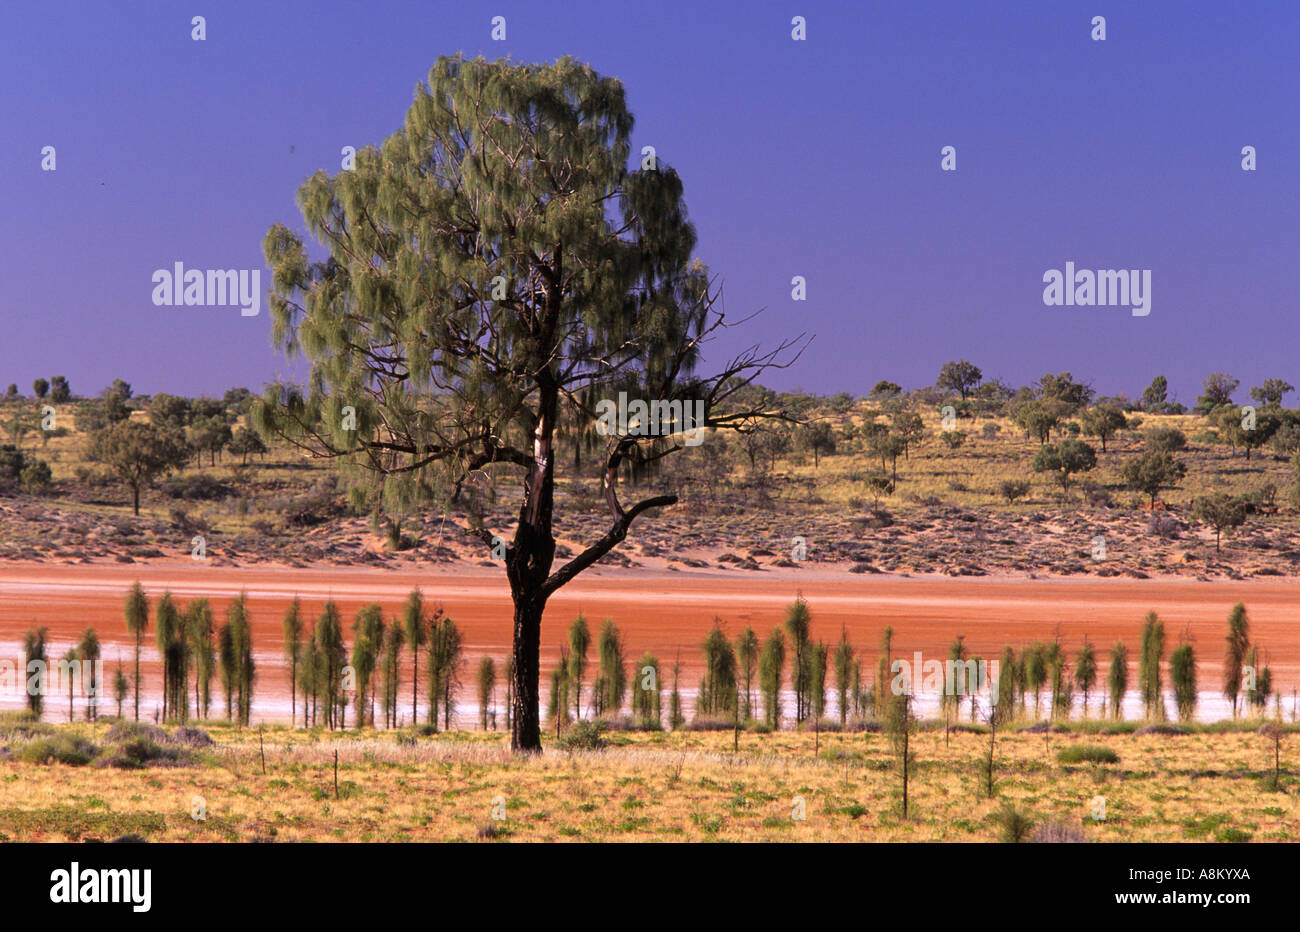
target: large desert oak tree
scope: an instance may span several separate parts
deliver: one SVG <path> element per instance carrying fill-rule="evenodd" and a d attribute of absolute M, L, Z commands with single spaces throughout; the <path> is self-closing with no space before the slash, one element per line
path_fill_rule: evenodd
<path fill-rule="evenodd" d="M 632 120 L 621 83 L 570 59 L 539 65 L 440 58 L 416 93 L 403 127 L 378 147 L 357 151 L 354 165 L 333 175 L 317 171 L 297 192 L 308 233 L 324 248 L 323 258 L 310 258 L 302 236 L 277 223 L 263 245 L 273 276 L 273 340 L 289 354 L 303 353 L 312 364 L 306 387 L 270 386 L 252 416 L 262 433 L 292 441 L 313 455 L 339 457 L 356 495 L 393 513 L 408 513 L 508 478 L 518 491 L 517 521 L 494 534 L 490 514 L 471 512 L 469 530 L 503 558 L 514 604 L 512 747 L 540 749 L 538 702 L 540 629 L 549 596 L 620 544 L 637 516 L 676 503 L 676 495 L 659 495 L 625 505 L 616 491 L 621 470 L 655 461 L 718 429 L 747 430 L 777 413 L 752 403 L 754 378 L 768 367 L 789 365 L 799 354 L 791 341 L 767 352 L 749 348 L 708 377 L 697 374 L 702 344 L 728 324 L 708 269 L 693 257 L 696 237 L 685 210 L 681 180 L 650 151 L 631 151 Z M 636 426 L 600 436 L 606 531 L 562 565 L 555 565 L 554 496 L 557 463 L 593 438 L 599 402 L 619 396 L 664 404 L 657 437 L 635 435 Z M 671 402 L 704 403 L 703 434 L 683 434 L 697 425 L 667 411 Z"/>

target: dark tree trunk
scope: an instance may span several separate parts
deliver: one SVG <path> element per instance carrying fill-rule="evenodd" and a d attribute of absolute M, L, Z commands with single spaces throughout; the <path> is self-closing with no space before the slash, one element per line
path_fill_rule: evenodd
<path fill-rule="evenodd" d="M 541 751 L 539 703 L 540 657 L 540 627 L 546 599 L 537 591 L 531 594 L 515 593 L 513 652 L 514 667 L 511 695 L 511 745 L 514 750 Z"/>
<path fill-rule="evenodd" d="M 133 494 L 133 507 L 135 516 L 139 516 L 140 510 L 140 489 L 138 484 L 132 486 Z"/>

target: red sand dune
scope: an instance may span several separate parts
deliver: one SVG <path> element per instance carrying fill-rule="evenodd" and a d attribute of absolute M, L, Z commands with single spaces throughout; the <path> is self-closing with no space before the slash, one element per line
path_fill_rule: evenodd
<path fill-rule="evenodd" d="M 782 572 L 625 570 L 601 569 L 579 577 L 550 601 L 543 630 L 544 670 L 554 661 L 571 620 L 581 609 L 595 633 L 604 617 L 612 617 L 623 632 L 629 661 L 648 650 L 659 656 L 665 672 L 680 650 L 684 687 L 695 687 L 700 671 L 699 646 L 715 615 L 721 617 L 730 636 L 749 624 L 762 636 L 781 621 L 786 607 L 801 591 L 812 609 L 814 637 L 834 642 L 843 626 L 864 654 L 864 671 L 874 670 L 875 648 L 885 624 L 894 626 L 896 657 L 916 651 L 941 659 L 955 635 L 964 634 L 970 654 L 994 658 L 1002 647 L 1060 635 L 1071 657 L 1086 635 L 1103 657 L 1115 639 L 1125 639 L 1135 663 L 1141 619 L 1152 608 L 1164 619 L 1169 650 L 1187 631 L 1199 652 L 1201 690 L 1217 691 L 1226 617 L 1236 600 L 1247 603 L 1254 640 L 1265 649 L 1279 688 L 1287 697 L 1300 681 L 1300 582 L 1276 579 L 1209 583 L 1179 579 L 968 579 L 849 576 L 840 571 L 795 570 Z M 168 587 L 180 601 L 206 594 L 220 619 L 230 598 L 242 589 L 248 593 L 258 662 L 258 718 L 287 718 L 287 671 L 281 658 L 280 620 L 288 601 L 298 594 L 311 618 L 329 597 L 340 605 L 348 625 L 359 606 L 377 600 L 393 616 L 412 587 L 421 586 L 427 604 L 440 603 L 462 628 L 466 646 L 464 705 L 472 703 L 472 667 L 484 652 L 503 660 L 509 649 L 512 610 L 503 572 L 488 568 L 432 568 L 426 572 L 341 568 L 227 568 L 158 565 L 12 565 L 0 567 L 0 657 L 21 664 L 21 634 L 34 624 L 49 626 L 53 659 L 89 624 L 98 630 L 109 672 L 120 656 L 129 672 L 132 649 L 122 621 L 122 600 L 129 585 L 139 578 L 153 599 Z M 150 634 L 144 669 L 149 711 L 155 703 L 157 672 Z M 13 708 L 22 699 L 5 696 L 3 704 Z"/>

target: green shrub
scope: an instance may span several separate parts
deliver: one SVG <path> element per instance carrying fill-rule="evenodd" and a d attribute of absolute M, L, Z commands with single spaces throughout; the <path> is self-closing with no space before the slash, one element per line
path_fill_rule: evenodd
<path fill-rule="evenodd" d="M 604 749 L 608 744 L 603 734 L 607 724 L 602 721 L 578 721 L 573 724 L 562 735 L 558 742 L 558 746 L 562 749 L 571 751 L 580 750 L 587 750 L 591 751 Z"/>
<path fill-rule="evenodd" d="M 1029 815 L 1017 809 L 1010 804 L 1007 804 L 990 818 L 999 826 L 999 838 L 1004 843 L 1019 843 L 1027 840 L 1034 827 L 1034 823 Z"/>
<path fill-rule="evenodd" d="M 142 769 L 150 765 L 174 765 L 188 762 L 190 758 L 187 752 L 179 748 L 164 746 L 146 737 L 138 737 L 124 741 L 117 745 L 106 750 L 96 763 L 96 767 L 111 767 L 119 769 Z"/>
<path fill-rule="evenodd" d="M 98 753 L 98 749 L 90 741 L 68 735 L 55 735 L 47 738 L 43 737 L 29 742 L 22 748 L 21 759 L 25 763 L 48 764 L 54 762 L 71 766 L 84 766 L 90 763 Z"/>
<path fill-rule="evenodd" d="M 1083 763 L 1102 763 L 1109 764 L 1118 763 L 1119 759 L 1115 751 L 1109 747 L 1101 745 L 1072 745 L 1061 749 L 1058 753 L 1057 758 L 1060 763 L 1068 764 Z"/>

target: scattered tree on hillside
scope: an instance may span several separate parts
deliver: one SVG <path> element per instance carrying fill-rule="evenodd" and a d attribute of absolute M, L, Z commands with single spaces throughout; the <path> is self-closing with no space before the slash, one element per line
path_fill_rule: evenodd
<path fill-rule="evenodd" d="M 1245 523 L 1247 515 L 1247 501 L 1241 497 L 1221 492 L 1197 497 L 1193 503 L 1193 515 L 1213 528 L 1216 536 L 1216 554 L 1221 548 L 1221 536 L 1225 531 L 1229 534 Z"/>
<path fill-rule="evenodd" d="M 1149 496 L 1153 508 L 1161 489 L 1175 486 L 1186 474 L 1186 466 L 1165 450 L 1149 450 L 1129 458 L 1122 464 L 1120 472 L 1121 480 L 1130 488 Z"/>
<path fill-rule="evenodd" d="M 1251 388 L 1249 392 L 1252 399 L 1262 406 L 1280 407 L 1284 396 L 1288 392 L 1294 391 L 1295 387 L 1283 379 L 1277 378 L 1269 378 L 1264 380 L 1261 386 Z"/>
<path fill-rule="evenodd" d="M 1073 476 L 1077 473 L 1091 471 L 1096 465 L 1096 451 L 1089 445 L 1076 439 L 1068 438 L 1056 444 L 1048 444 L 1040 447 L 1032 461 L 1032 469 L 1036 472 L 1050 472 L 1061 487 L 1063 497 L 1067 497 Z"/>
<path fill-rule="evenodd" d="M 1202 394 L 1198 396 L 1196 408 L 1197 413 L 1208 414 L 1223 406 L 1232 404 L 1231 394 L 1239 387 L 1240 381 L 1225 373 L 1215 372 L 1207 376 L 1204 381 Z"/>
<path fill-rule="evenodd" d="M 179 435 L 163 431 L 149 424 L 127 420 L 109 427 L 95 436 L 88 452 L 88 457 L 108 466 L 132 490 L 134 515 L 139 515 L 141 489 L 159 477 L 183 466 L 188 460 L 189 448 Z"/>
<path fill-rule="evenodd" d="M 1099 404 L 1082 411 L 1082 431 L 1089 436 L 1097 437 L 1101 441 L 1102 453 L 1106 452 L 1106 443 L 1119 432 L 1127 427 L 1128 422 L 1122 410 L 1114 405 Z"/>
<path fill-rule="evenodd" d="M 959 394 L 964 402 L 972 390 L 978 386 L 983 377 L 981 370 L 973 364 L 965 360 L 947 362 L 942 367 L 936 381 L 936 386 Z"/>

